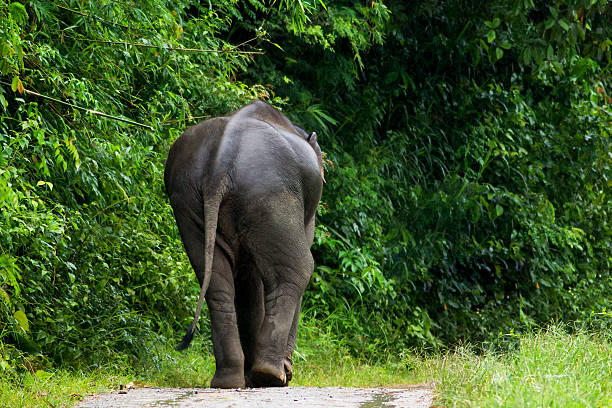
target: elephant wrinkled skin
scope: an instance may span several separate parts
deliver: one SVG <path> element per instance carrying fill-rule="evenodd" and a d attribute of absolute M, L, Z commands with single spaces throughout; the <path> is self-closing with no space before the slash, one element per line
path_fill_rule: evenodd
<path fill-rule="evenodd" d="M 229 115 L 207 120 L 185 131 L 172 145 L 166 162 L 164 182 L 184 246 L 201 287 L 200 297 L 194 320 L 178 349 L 186 348 L 192 339 L 204 297 L 210 310 L 216 370 L 210 386 L 221 388 L 238 388 L 248 386 L 285 386 L 292 377 L 291 358 L 295 345 L 301 298 L 313 271 L 313 260 L 310 250 L 313 240 L 316 209 L 321 196 L 324 181 L 321 153 L 314 133 L 309 135 L 293 124 L 281 113 L 265 102 L 256 101 Z"/>

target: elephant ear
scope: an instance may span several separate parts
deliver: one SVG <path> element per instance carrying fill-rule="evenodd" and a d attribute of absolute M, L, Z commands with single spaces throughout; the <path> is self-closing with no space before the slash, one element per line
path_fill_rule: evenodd
<path fill-rule="evenodd" d="M 318 162 L 320 168 L 321 178 L 324 184 L 326 184 L 326 181 L 324 175 L 324 169 L 322 159 L 322 152 L 317 142 L 317 137 L 316 132 L 312 132 L 307 138 L 307 141 L 311 146 L 314 150 L 317 156 Z"/>

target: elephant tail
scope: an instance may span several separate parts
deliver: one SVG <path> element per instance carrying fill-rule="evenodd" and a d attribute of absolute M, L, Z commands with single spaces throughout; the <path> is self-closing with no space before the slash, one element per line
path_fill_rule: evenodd
<path fill-rule="evenodd" d="M 205 228 L 204 241 L 205 250 L 204 257 L 204 267 L 202 283 L 195 315 L 193 322 L 187 330 L 181 342 L 174 350 L 180 351 L 186 349 L 190 344 L 194 335 L 212 273 L 212 267 L 218 218 L 220 206 L 228 183 L 222 182 L 218 188 L 207 189 L 213 193 L 208 194 L 204 193 L 204 230 Z"/>

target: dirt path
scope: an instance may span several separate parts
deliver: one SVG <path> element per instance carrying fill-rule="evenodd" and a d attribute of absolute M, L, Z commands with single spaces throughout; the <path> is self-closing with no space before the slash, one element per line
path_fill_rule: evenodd
<path fill-rule="evenodd" d="M 423 386 L 415 386 L 404 389 L 374 388 L 375 389 L 296 387 L 230 390 L 208 389 L 147 388 L 131 389 L 127 391 L 119 391 L 87 397 L 78 406 L 82 408 L 111 408 L 177 407 L 188 408 L 196 407 L 219 408 L 237 407 L 244 408 L 274 407 L 345 408 L 429 408 L 432 404 L 432 394 L 430 388 Z"/>

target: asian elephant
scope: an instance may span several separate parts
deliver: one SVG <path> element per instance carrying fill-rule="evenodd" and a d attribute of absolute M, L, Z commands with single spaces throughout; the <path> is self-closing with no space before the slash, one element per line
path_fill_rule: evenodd
<path fill-rule="evenodd" d="M 292 354 L 295 346 L 301 298 L 313 271 L 313 258 L 310 251 L 314 236 L 315 214 L 322 192 L 324 177 L 321 152 L 315 133 L 309 135 L 270 105 L 261 101 L 255 101 L 231 114 L 206 120 L 184 132 L 171 146 L 165 167 L 164 181 L 183 244 L 201 287 L 199 300 L 194 319 L 177 350 L 188 347 L 193 336 L 204 298 L 209 307 L 216 368 L 210 387 L 221 388 L 239 388 L 247 386 L 286 386 L 292 377 Z"/>

